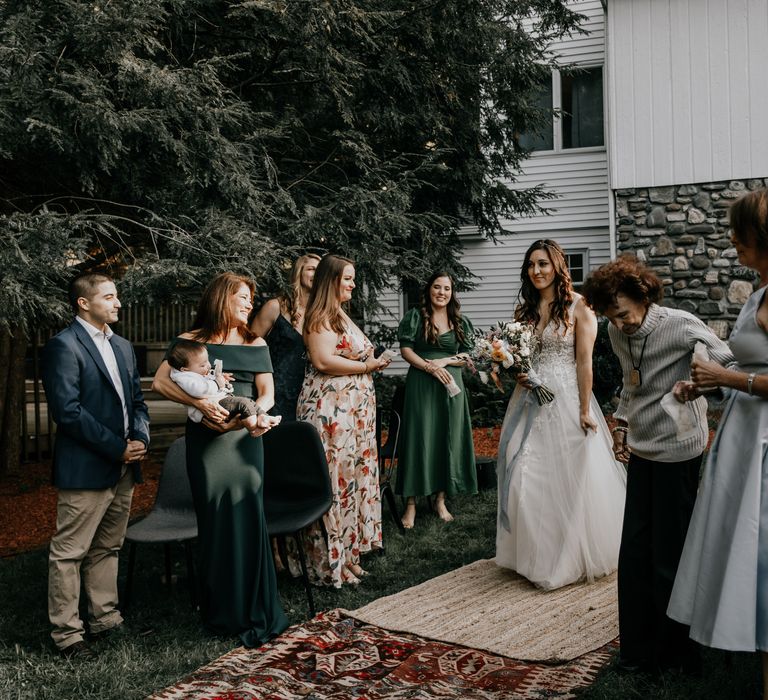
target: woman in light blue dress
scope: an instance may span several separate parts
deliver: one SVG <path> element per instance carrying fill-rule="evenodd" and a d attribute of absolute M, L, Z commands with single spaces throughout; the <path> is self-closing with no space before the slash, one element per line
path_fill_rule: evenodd
<path fill-rule="evenodd" d="M 694 398 L 700 391 L 721 387 L 731 392 L 710 451 L 687 536 L 668 610 L 669 617 L 690 626 L 690 637 L 706 646 L 735 651 L 762 651 L 764 699 L 768 700 L 768 399 L 768 228 L 768 188 L 745 195 L 731 206 L 730 215 L 733 242 L 741 264 L 758 271 L 761 283 L 743 307 L 728 341 L 737 364 L 726 368 L 713 362 L 695 361 L 692 366 L 693 384 L 675 387 L 681 399 Z"/>

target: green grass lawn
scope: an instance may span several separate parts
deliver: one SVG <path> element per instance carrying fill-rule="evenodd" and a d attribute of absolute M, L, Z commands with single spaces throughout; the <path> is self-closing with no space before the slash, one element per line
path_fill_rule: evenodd
<path fill-rule="evenodd" d="M 0 563 L 0 699 L 15 700 L 22 698 L 116 700 L 139 698 L 162 688 L 236 646 L 236 639 L 214 639 L 202 633 L 196 612 L 191 608 L 187 591 L 181 586 L 169 594 L 162 582 L 162 547 L 142 546 L 139 550 L 133 600 L 126 617 L 134 634 L 114 644 L 102 643 L 96 662 L 67 662 L 56 655 L 50 641 L 46 610 L 46 551 L 31 552 Z M 351 609 L 481 558 L 493 557 L 496 498 L 495 490 L 472 497 L 458 497 L 450 504 L 457 519 L 446 526 L 421 505 L 415 529 L 401 537 L 385 512 L 385 555 L 369 555 L 363 564 L 372 573 L 358 588 L 316 589 L 315 599 L 318 611 L 340 607 Z M 604 700 L 623 700 L 634 698 L 750 700 L 759 697 L 760 675 L 758 656 L 705 650 L 704 677 L 692 680 L 670 674 L 657 680 L 619 677 L 608 669 L 582 697 Z M 291 622 L 302 622 L 308 613 L 302 583 L 281 575 L 279 582 L 283 602 Z M 180 578 L 186 573 L 181 550 L 174 569 Z M 121 572 L 127 571 L 126 561 L 121 561 Z"/>

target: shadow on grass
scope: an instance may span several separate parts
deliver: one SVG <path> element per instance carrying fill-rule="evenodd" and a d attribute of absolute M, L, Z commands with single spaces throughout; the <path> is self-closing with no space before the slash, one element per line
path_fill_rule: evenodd
<path fill-rule="evenodd" d="M 133 599 L 126 618 L 133 634 L 115 644 L 101 643 L 97 662 L 66 662 L 56 655 L 50 641 L 46 609 L 47 552 L 40 550 L 0 561 L 0 697 L 5 700 L 79 698 L 90 700 L 122 700 L 143 697 L 179 680 L 190 672 L 237 646 L 237 639 L 211 638 L 201 630 L 197 613 L 191 607 L 185 579 L 186 569 L 181 548 L 174 550 L 174 573 L 179 580 L 170 594 L 162 581 L 163 567 L 162 547 L 144 546 L 139 549 Z M 456 497 L 450 504 L 457 520 L 445 525 L 420 502 L 415 528 L 402 537 L 384 511 L 384 555 L 370 554 L 362 562 L 371 573 L 358 588 L 315 589 L 317 610 L 340 608 L 355 609 L 379 597 L 393 593 L 476 560 L 494 556 L 496 491 L 488 491 L 475 496 Z M 757 655 L 732 655 L 705 649 L 705 670 L 701 680 L 669 676 L 656 680 L 620 677 L 607 669 L 580 698 L 615 700 L 633 698 L 685 699 L 702 698 L 732 699 L 757 698 L 760 679 Z M 278 583 L 284 606 L 291 622 L 302 623 L 307 617 L 306 599 L 301 582 L 281 573 Z M 127 572 L 127 561 L 121 559 L 121 573 Z"/>

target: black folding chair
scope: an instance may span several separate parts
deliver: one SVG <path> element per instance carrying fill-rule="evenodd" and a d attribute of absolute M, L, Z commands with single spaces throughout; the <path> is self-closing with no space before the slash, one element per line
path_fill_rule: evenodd
<path fill-rule="evenodd" d="M 396 388 L 389 413 L 388 420 L 386 441 L 382 444 L 383 426 L 383 419 L 380 411 L 377 411 L 376 425 L 378 450 L 380 491 L 382 499 L 386 503 L 392 517 L 400 531 L 404 534 L 404 529 L 396 502 L 391 482 L 397 459 L 397 452 L 399 443 L 404 399 L 404 386 L 400 385 Z"/>
<path fill-rule="evenodd" d="M 291 535 L 296 542 L 311 618 L 316 614 L 306 563 L 302 530 L 322 517 L 332 505 L 332 494 L 329 471 L 324 448 L 317 430 L 312 424 L 302 421 L 282 423 L 263 435 L 264 457 L 264 470 L 263 493 L 265 515 L 269 535 L 277 538 L 281 557 L 286 558 L 285 537 Z"/>

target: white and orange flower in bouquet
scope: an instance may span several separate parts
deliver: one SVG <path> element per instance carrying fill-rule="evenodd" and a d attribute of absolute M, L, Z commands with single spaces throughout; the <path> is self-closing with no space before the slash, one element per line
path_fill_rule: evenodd
<path fill-rule="evenodd" d="M 541 381 L 531 367 L 531 358 L 537 346 L 538 342 L 532 325 L 517 321 L 498 322 L 486 332 L 478 331 L 472 356 L 476 363 L 482 367 L 487 366 L 496 385 L 501 389 L 498 375 L 501 370 L 510 370 L 515 374 L 526 373 L 530 382 L 533 386 L 532 390 L 539 404 L 543 405 L 551 402 L 555 396 Z M 487 373 L 481 371 L 480 375 L 482 380 L 487 382 Z"/>

